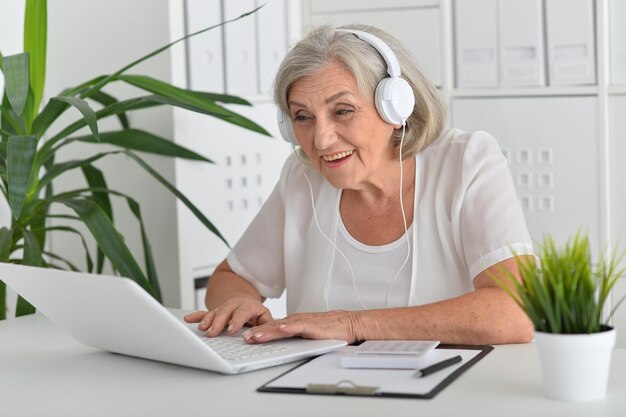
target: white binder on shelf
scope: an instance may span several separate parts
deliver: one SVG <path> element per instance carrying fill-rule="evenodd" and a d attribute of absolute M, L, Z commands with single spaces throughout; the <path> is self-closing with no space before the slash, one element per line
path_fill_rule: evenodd
<path fill-rule="evenodd" d="M 594 0 L 546 0 L 546 29 L 549 81 L 550 85 L 571 85 L 596 84 L 594 21 Z"/>
<path fill-rule="evenodd" d="M 454 4 L 455 20 L 456 66 L 456 76 L 457 86 L 461 88 L 470 87 L 497 87 L 499 83 L 498 58 L 498 27 L 497 0 L 456 0 Z"/>
<path fill-rule="evenodd" d="M 500 82 L 501 86 L 544 86 L 546 82 L 545 72 L 543 16 L 543 0 L 499 0 L 498 8 L 499 34 L 499 56 Z"/>
<path fill-rule="evenodd" d="M 226 72 L 226 90 L 229 94 L 249 96 L 258 94 L 257 59 L 257 46 L 255 41 L 257 36 L 255 19 L 249 17 L 224 25 Z M 255 0 L 240 0 L 236 1 L 223 1 L 223 8 L 224 20 L 232 19 L 252 10 L 257 6 Z"/>
<path fill-rule="evenodd" d="M 256 16 L 258 29 L 257 41 L 258 45 L 259 71 L 259 94 L 271 95 L 271 91 L 274 77 L 282 60 L 286 54 L 288 49 L 287 32 L 287 19 L 286 10 L 287 6 L 285 0 L 275 0 L 267 2 L 264 0 L 256 0 L 257 7 L 266 3 L 264 7 L 258 11 Z"/>
<path fill-rule="evenodd" d="M 189 88 L 196 90 L 220 92 L 224 92 L 224 62 L 222 46 L 222 31 L 218 29 L 209 31 L 193 37 L 187 40 L 188 80 Z M 190 34 L 221 22 L 221 0 L 187 0 L 185 4 L 186 20 L 186 33 Z"/>
<path fill-rule="evenodd" d="M 622 0 L 612 0 L 609 7 L 610 25 L 610 32 L 611 72 L 611 84 L 616 85 L 626 85 L 626 26 L 623 24 L 626 20 L 626 1 Z"/>

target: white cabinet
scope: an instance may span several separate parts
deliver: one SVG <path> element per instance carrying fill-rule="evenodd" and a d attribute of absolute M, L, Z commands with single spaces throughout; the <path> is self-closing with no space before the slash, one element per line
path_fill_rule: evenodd
<path fill-rule="evenodd" d="M 454 99 L 451 108 L 453 125 L 466 131 L 485 130 L 494 135 L 508 159 L 514 183 L 525 214 L 530 233 L 535 240 L 539 241 L 549 232 L 557 242 L 563 242 L 579 229 L 588 232 L 593 247 L 598 248 L 601 243 L 601 223 L 602 207 L 600 159 L 598 150 L 597 97 L 548 97 L 514 98 L 494 98 L 467 99 L 460 98 Z"/>
<path fill-rule="evenodd" d="M 254 14 L 190 38 L 186 42 L 187 75 L 179 81 L 195 90 L 221 92 L 249 97 L 269 94 L 274 75 L 278 66 L 288 49 L 287 0 L 272 0 Z M 261 0 L 226 1 L 222 0 L 187 0 L 183 3 L 185 12 L 182 24 L 187 35 L 227 20 L 235 19 L 265 3 Z"/>
<path fill-rule="evenodd" d="M 366 10 L 362 7 L 355 11 L 338 12 L 334 13 L 314 13 L 309 16 L 309 24 L 316 25 L 326 23 L 338 26 L 353 23 L 358 23 L 376 26 L 390 33 L 400 39 L 420 65 L 423 71 L 435 85 L 442 86 L 442 54 L 443 50 L 440 25 L 440 7 L 415 7 L 403 9 L 388 9 Z"/>

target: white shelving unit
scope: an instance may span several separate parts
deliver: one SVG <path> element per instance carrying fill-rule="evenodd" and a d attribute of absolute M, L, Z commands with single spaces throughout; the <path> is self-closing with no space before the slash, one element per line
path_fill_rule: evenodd
<path fill-rule="evenodd" d="M 511 168 L 533 237 L 539 240 L 546 231 L 559 238 L 570 236 L 581 226 L 587 227 L 596 252 L 614 242 L 626 244 L 626 189 L 619 180 L 626 177 L 626 165 L 622 161 L 626 153 L 626 36 L 621 24 L 626 18 L 626 8 L 621 0 L 595 0 L 595 83 L 591 85 L 569 86 L 551 86 L 549 80 L 546 87 L 458 88 L 455 79 L 455 29 L 454 0 L 388 0 L 384 2 L 369 0 L 303 0 L 286 2 L 286 30 L 289 44 L 298 39 L 307 28 L 324 22 L 373 24 L 391 32 L 406 44 L 449 105 L 449 125 L 469 130 L 480 129 L 492 132 L 511 161 Z M 245 148 L 254 157 L 257 151 L 267 163 L 259 171 L 268 185 L 277 174 L 277 168 L 289 150 L 280 143 L 250 137 L 217 123 L 197 120 L 179 111 L 176 116 L 176 140 L 206 153 L 208 157 L 237 158 Z M 181 266 L 182 307 L 191 306 L 194 276 L 210 274 L 211 266 L 223 258 L 227 251 L 198 231 L 198 226 L 183 209 L 178 213 Z M 177 184 L 201 201 L 202 190 L 208 190 L 212 198 L 217 198 L 228 170 L 220 167 L 210 174 L 182 163 L 177 165 Z M 267 128 L 274 129 L 273 111 L 268 96 L 257 91 L 248 94 L 238 91 L 256 104 L 249 116 Z M 237 238 L 255 210 L 232 217 L 238 224 L 228 225 L 229 214 L 199 203 L 219 226 L 224 221 L 228 238 Z M 183 47 L 173 53 L 173 74 L 175 82 L 187 86 L 187 75 L 194 73 L 184 63 L 193 61 Z M 172 0 L 172 39 L 185 33 L 184 11 L 179 0 Z M 198 132 L 209 132 L 213 135 L 237 136 L 235 140 L 225 138 L 198 142 Z M 626 323 L 626 309 L 622 308 L 616 323 Z M 224 86 L 233 85 L 226 70 Z M 626 285 L 622 282 L 615 293 L 626 291 Z M 626 335 L 622 335 L 619 344 L 626 347 Z M 257 190 L 265 196 L 270 187 Z M 218 198 L 229 197 L 224 189 Z M 228 40 L 222 40 L 222 47 L 228 48 Z"/>

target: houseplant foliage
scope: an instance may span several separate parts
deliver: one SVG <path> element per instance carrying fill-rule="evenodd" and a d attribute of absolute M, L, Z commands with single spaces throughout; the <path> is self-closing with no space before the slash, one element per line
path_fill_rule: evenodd
<path fill-rule="evenodd" d="M 131 127 L 127 112 L 159 106 L 174 106 L 205 114 L 268 136 L 268 132 L 252 121 L 226 108 L 222 104 L 251 105 L 247 101 L 233 96 L 182 89 L 147 76 L 127 73 L 131 68 L 187 38 L 211 29 L 218 25 L 191 34 L 154 51 L 110 75 L 103 75 L 66 89 L 41 106 L 45 80 L 47 28 L 47 0 L 26 0 L 23 54 L 0 57 L 0 67 L 5 79 L 5 90 L 0 109 L 0 189 L 11 210 L 11 225 L 0 229 L 0 262 L 12 262 L 27 265 L 79 270 L 77 266 L 58 254 L 46 251 L 46 236 L 53 231 L 74 234 L 83 243 L 86 271 L 101 273 L 107 260 L 118 274 L 131 278 L 159 300 L 161 296 L 155 267 L 139 204 L 130 196 L 108 187 L 103 173 L 93 163 L 114 154 L 123 154 L 127 156 L 181 200 L 207 228 L 226 243 L 223 237 L 210 221 L 177 189 L 141 158 L 137 151 L 210 163 L 209 159 L 152 133 Z M 124 199 L 139 224 L 144 255 L 144 268 L 140 267 L 115 226 L 111 198 Z M 97 150 L 99 144 L 113 145 L 116 149 L 97 152 L 83 159 L 56 162 L 55 156 L 60 149 L 78 142 L 92 143 Z M 58 193 L 54 189 L 54 182 L 60 176 L 79 169 L 87 182 L 87 187 Z M 103 89 L 113 82 L 131 84 L 147 94 L 119 101 Z M 57 126 L 58 134 L 47 135 L 48 130 L 62 114 L 73 107 L 80 118 L 65 127 Z M 113 131 L 99 132 L 98 121 L 112 116 L 119 120 L 120 128 Z M 75 227 L 82 222 L 98 244 L 92 255 L 86 237 Z M 35 309 L 25 300 L 18 296 L 16 316 L 32 313 Z M 0 320 L 6 317 L 6 285 L 0 281 Z M 71 209 L 71 215 L 52 214 L 50 208 L 55 205 L 63 205 Z M 256 11 L 255 9 L 231 21 L 240 19 Z M 90 134 L 77 132 L 87 126 Z"/>
<path fill-rule="evenodd" d="M 578 401 L 598 400 L 606 395 L 610 370 L 611 353 L 616 341 L 616 330 L 608 326 L 612 315 L 624 299 L 618 300 L 604 321 L 606 303 L 614 286 L 624 271 L 618 267 L 624 255 L 614 256 L 616 251 L 601 254 L 597 262 L 593 264 L 588 237 L 578 233 L 561 248 L 557 247 L 551 237 L 547 236 L 538 251 L 539 264 L 528 258 L 517 258 L 521 283 L 508 271 L 506 280 L 498 282 L 528 315 L 535 328 L 535 342 L 539 355 L 546 395 L 557 400 Z"/>
<path fill-rule="evenodd" d="M 617 268 L 623 256 L 616 257 L 602 253 L 596 265 L 593 265 L 588 237 L 578 233 L 561 248 L 557 247 L 553 239 L 548 235 L 538 250 L 539 264 L 532 259 L 519 257 L 517 262 L 522 280 L 521 283 L 507 271 L 509 286 L 500 281 L 501 285 L 525 312 L 533 323 L 536 331 L 548 333 L 567 334 L 587 334 L 601 332 L 605 325 L 603 321 L 604 307 L 613 287 L 625 270 Z M 607 318 L 608 322 L 624 297 L 615 304 Z"/>

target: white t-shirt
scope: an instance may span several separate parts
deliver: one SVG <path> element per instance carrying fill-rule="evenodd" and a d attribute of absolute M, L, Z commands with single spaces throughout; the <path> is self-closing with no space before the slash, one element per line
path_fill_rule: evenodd
<path fill-rule="evenodd" d="M 485 269 L 512 256 L 512 251 L 518 254 L 532 254 L 532 244 L 516 194 L 506 160 L 494 138 L 486 132 L 466 133 L 457 129 L 448 129 L 425 150 L 416 155 L 414 218 L 412 224 L 416 231 L 412 235 L 411 278 L 407 296 L 408 305 L 421 305 L 454 297 L 473 291 L 473 279 Z M 264 297 L 278 297 L 287 289 L 287 313 L 321 311 L 328 309 L 333 277 L 333 265 L 341 260 L 335 249 L 318 230 L 312 208 L 314 203 L 320 227 L 331 240 L 337 244 L 341 190 L 335 189 L 312 166 L 301 166 L 293 154 L 286 161 L 277 185 L 242 237 L 229 253 L 227 260 L 234 272 L 248 280 Z M 312 186 L 313 202 L 309 188 L 303 170 L 307 173 Z M 333 303 L 332 308 L 342 307 Z"/>
<path fill-rule="evenodd" d="M 358 241 L 348 233 L 340 215 L 336 246 L 345 255 L 345 259 L 339 254 L 335 256 L 330 281 L 328 297 L 328 309 L 360 310 L 364 308 L 370 309 L 379 308 L 405 307 L 409 305 L 408 297 L 411 280 L 411 271 L 412 267 L 410 253 L 413 229 L 413 224 L 408 228 L 407 232 L 395 241 L 379 246 L 366 245 Z M 410 256 L 407 261 L 407 248 Z"/>

